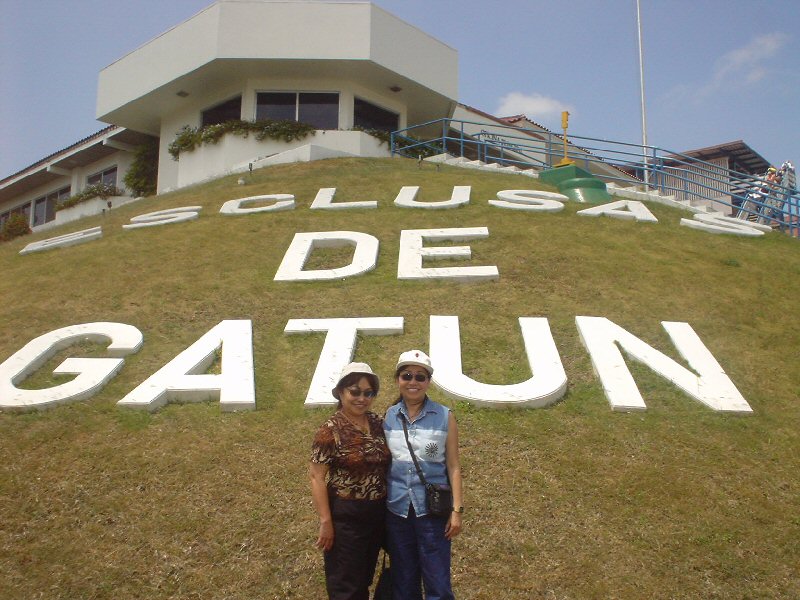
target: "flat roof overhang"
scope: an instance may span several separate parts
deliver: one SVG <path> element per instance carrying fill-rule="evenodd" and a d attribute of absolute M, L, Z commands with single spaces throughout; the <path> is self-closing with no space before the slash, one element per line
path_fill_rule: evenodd
<path fill-rule="evenodd" d="M 228 87 L 232 79 L 241 80 L 243 89 L 247 79 L 260 78 L 296 78 L 301 75 L 303 79 L 323 78 L 349 81 L 394 97 L 408 107 L 408 123 L 413 124 L 448 117 L 452 114 L 456 101 L 370 61 L 242 59 L 216 59 L 208 63 L 114 109 L 107 113 L 97 116 L 100 120 L 156 136 L 160 134 L 161 117 L 181 108 L 182 104 L 214 87 Z"/>
<path fill-rule="evenodd" d="M 370 89 L 402 88 L 397 93 L 409 108 L 409 123 L 449 116 L 457 99 L 458 62 L 455 50 L 371 3 L 363 2 L 345 2 L 265 0 L 219 1 L 101 70 L 99 78 L 96 115 L 99 120 L 155 135 L 159 133 L 161 116 L 180 108 L 180 93 L 196 94 L 215 86 L 229 87 L 232 82 L 254 78 L 339 78 L 351 80 Z"/>
<path fill-rule="evenodd" d="M 53 154 L 14 174 L 0 181 L 0 203 L 16 198 L 34 189 L 54 183 L 65 176 L 69 176 L 73 169 L 83 167 L 98 161 L 120 150 L 133 151 L 151 137 L 144 134 L 118 127 L 109 127 L 71 146 Z"/>
<path fill-rule="evenodd" d="M 715 159 L 725 157 L 733 159 L 737 166 L 741 167 L 749 174 L 759 175 L 765 173 L 770 163 L 742 140 L 738 140 L 704 148 L 685 151 L 677 155 L 676 162 L 686 161 L 686 157 L 709 162 Z M 670 160 L 671 156 L 667 156 L 664 160 Z"/>

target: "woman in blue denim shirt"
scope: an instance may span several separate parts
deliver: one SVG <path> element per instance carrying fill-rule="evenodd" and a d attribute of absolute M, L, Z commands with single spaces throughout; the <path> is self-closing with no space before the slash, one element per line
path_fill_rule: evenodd
<path fill-rule="evenodd" d="M 385 415 L 384 429 L 392 460 L 388 475 L 387 524 L 387 542 L 391 559 L 393 598 L 397 600 L 422 600 L 422 585 L 426 600 L 454 600 L 450 574 L 451 540 L 460 533 L 462 526 L 463 500 L 456 419 L 448 408 L 431 400 L 427 394 L 433 372 L 429 356 L 417 349 L 401 354 L 394 374 L 401 396 Z M 432 484 L 451 484 L 454 510 L 446 518 L 428 514 L 425 491 L 410 454 L 403 429 L 403 419 L 408 429 L 408 437 L 426 481 Z"/>

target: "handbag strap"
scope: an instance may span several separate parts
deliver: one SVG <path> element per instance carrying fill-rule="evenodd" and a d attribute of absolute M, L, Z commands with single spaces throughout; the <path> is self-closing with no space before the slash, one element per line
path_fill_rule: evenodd
<path fill-rule="evenodd" d="M 406 442 L 413 461 L 418 475 L 423 485 L 426 487 L 428 486 L 427 482 L 423 474 L 413 449 L 409 441 L 407 424 L 405 415 L 402 412 L 398 411 L 398 415 L 402 423 Z"/>

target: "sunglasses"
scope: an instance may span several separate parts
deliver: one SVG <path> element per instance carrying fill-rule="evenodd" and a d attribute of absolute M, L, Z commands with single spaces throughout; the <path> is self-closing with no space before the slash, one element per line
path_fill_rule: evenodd
<path fill-rule="evenodd" d="M 372 390 L 364 390 L 357 388 L 345 388 L 350 395 L 355 398 L 359 398 L 362 396 L 366 399 L 374 398 L 375 392 Z"/>
<path fill-rule="evenodd" d="M 424 382 L 428 380 L 428 375 L 420 373 L 413 374 L 410 372 L 404 372 L 400 374 L 400 378 L 404 381 L 410 382 L 412 379 L 418 382 Z"/>

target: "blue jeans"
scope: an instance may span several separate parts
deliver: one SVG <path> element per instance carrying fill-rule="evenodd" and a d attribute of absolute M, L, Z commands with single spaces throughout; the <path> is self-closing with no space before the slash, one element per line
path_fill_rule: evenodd
<path fill-rule="evenodd" d="M 426 600 L 455 600 L 452 590 L 450 575 L 451 543 L 444 534 L 448 519 L 444 517 L 427 516 L 417 517 L 411 505 L 407 519 L 387 511 L 387 538 L 391 564 L 393 595 L 394 600 L 423 600 L 420 582 L 424 584 Z"/>

